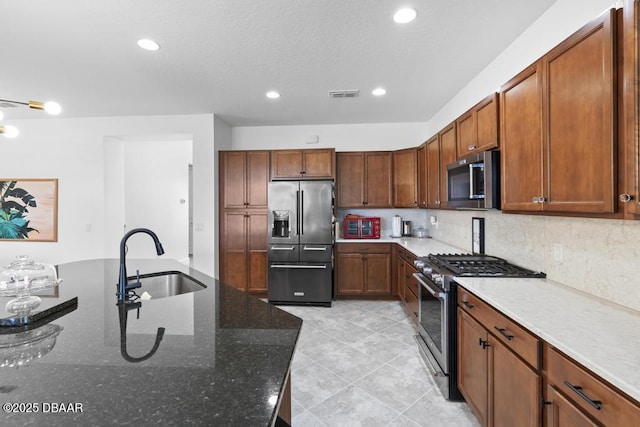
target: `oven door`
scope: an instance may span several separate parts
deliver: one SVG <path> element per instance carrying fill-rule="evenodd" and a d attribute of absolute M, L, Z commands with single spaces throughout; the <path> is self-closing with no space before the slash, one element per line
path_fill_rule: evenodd
<path fill-rule="evenodd" d="M 415 273 L 414 275 L 420 284 L 419 291 L 418 329 L 420 335 L 423 339 L 429 351 L 439 366 L 442 372 L 446 375 L 450 374 L 448 341 L 449 325 L 449 317 L 447 313 L 449 295 L 443 290 L 428 279 L 422 273 Z M 435 365 L 433 368 L 438 369 Z"/>

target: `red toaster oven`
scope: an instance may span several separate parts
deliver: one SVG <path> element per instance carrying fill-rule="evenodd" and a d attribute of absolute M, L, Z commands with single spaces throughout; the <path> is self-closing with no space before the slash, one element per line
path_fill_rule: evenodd
<path fill-rule="evenodd" d="M 362 217 L 348 216 L 344 218 L 343 225 L 343 238 L 348 239 L 380 239 L 380 217 Z"/>

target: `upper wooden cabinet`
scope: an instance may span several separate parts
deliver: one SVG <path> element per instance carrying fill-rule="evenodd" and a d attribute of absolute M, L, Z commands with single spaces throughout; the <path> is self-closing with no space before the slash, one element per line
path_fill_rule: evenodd
<path fill-rule="evenodd" d="M 336 190 L 336 206 L 340 208 L 392 208 L 392 152 L 338 152 L 336 156 L 337 169 Z"/>
<path fill-rule="evenodd" d="M 308 150 L 275 150 L 271 151 L 271 180 L 286 179 L 333 179 L 335 176 L 335 149 L 310 149 Z"/>
<path fill-rule="evenodd" d="M 219 164 L 221 204 L 224 209 L 235 208 L 267 208 L 267 200 L 269 176 L 269 151 L 219 151 Z"/>
<path fill-rule="evenodd" d="M 394 183 L 393 190 L 394 198 L 393 206 L 397 208 L 402 207 L 412 208 L 418 206 L 418 181 L 417 148 L 410 148 L 393 152 L 393 167 Z"/>
<path fill-rule="evenodd" d="M 456 126 L 455 122 L 446 127 L 435 136 L 426 142 L 427 158 L 426 162 L 427 166 L 427 208 L 446 208 L 448 195 L 446 170 L 446 166 L 456 160 Z"/>
<path fill-rule="evenodd" d="M 612 10 L 584 27 L 548 53 L 543 58 L 510 81 L 501 89 L 500 108 L 501 147 L 502 153 L 502 210 L 521 210 L 591 213 L 613 213 L 616 205 L 616 106 L 615 11 Z"/>
<path fill-rule="evenodd" d="M 498 94 L 494 93 L 481 101 L 461 116 L 456 121 L 457 151 L 458 158 L 463 158 L 470 155 L 498 147 Z"/>
<path fill-rule="evenodd" d="M 623 129 L 620 146 L 621 156 L 620 165 L 622 176 L 619 192 L 619 200 L 623 203 L 625 216 L 630 219 L 639 218 L 640 212 L 640 70 L 640 0 L 625 0 L 623 10 L 623 34 L 624 78 L 622 95 L 623 99 Z"/>
<path fill-rule="evenodd" d="M 428 161 L 427 154 L 427 144 L 425 141 L 421 146 L 417 148 L 417 157 L 418 179 L 418 207 L 423 208 L 427 207 L 428 186 L 427 177 L 428 172 L 427 161 Z"/>

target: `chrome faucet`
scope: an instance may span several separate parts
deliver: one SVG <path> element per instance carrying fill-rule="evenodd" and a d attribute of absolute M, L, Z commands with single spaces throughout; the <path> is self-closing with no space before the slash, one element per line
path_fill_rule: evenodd
<path fill-rule="evenodd" d="M 127 280 L 126 259 L 126 242 L 131 236 L 137 233 L 146 233 L 153 238 L 156 249 L 157 255 L 161 255 L 164 254 L 164 250 L 156 234 L 148 228 L 135 228 L 126 233 L 122 239 L 120 245 L 120 263 L 119 274 L 118 291 L 117 295 L 119 300 L 128 300 L 130 296 L 128 292 L 140 287 L 142 287 L 138 279 L 135 283 L 129 284 Z"/>

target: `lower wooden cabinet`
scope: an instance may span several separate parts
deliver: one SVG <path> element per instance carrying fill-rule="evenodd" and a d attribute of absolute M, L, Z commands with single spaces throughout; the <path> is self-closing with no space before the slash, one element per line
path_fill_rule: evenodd
<path fill-rule="evenodd" d="M 391 245 L 382 243 L 367 244 L 353 243 L 336 244 L 336 263 L 335 267 L 336 283 L 336 296 L 392 296 L 391 263 Z"/>
<path fill-rule="evenodd" d="M 255 294 L 266 296 L 268 267 L 267 262 L 267 224 L 268 220 L 266 211 L 255 212 L 244 210 L 225 210 L 221 213 L 220 224 L 220 252 L 221 256 L 220 275 L 220 280 L 224 283 Z"/>
<path fill-rule="evenodd" d="M 542 422 L 540 397 L 542 382 L 541 376 L 538 371 L 539 361 L 539 350 L 532 359 L 533 367 L 519 354 L 518 349 L 528 349 L 531 345 L 539 349 L 540 341 L 536 338 L 471 294 L 461 289 L 458 296 L 458 386 L 474 414 L 483 426 L 540 426 Z"/>
<path fill-rule="evenodd" d="M 549 345 L 545 345 L 543 352 L 546 383 L 545 396 L 546 426 L 582 426 L 599 425 L 628 427 L 640 425 L 640 407 L 615 389 L 578 364 Z M 595 346 L 593 351 L 603 351 Z"/>
<path fill-rule="evenodd" d="M 396 251 L 396 279 L 397 293 L 404 305 L 406 312 L 416 324 L 418 320 L 418 281 L 413 275 L 417 270 L 413 264 L 416 257 L 413 253 L 399 246 Z"/>

